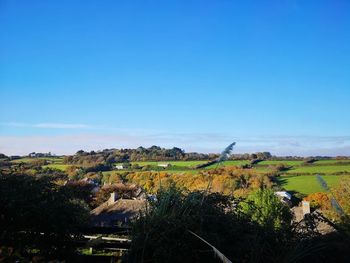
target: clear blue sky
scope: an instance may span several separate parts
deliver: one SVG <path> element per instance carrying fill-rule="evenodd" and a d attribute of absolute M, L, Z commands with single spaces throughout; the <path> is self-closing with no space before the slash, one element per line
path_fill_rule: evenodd
<path fill-rule="evenodd" d="M 0 0 L 0 152 L 12 154 L 49 150 L 59 153 L 74 153 L 78 148 L 131 147 L 139 145 L 179 146 L 189 150 L 216 151 L 235 139 L 239 151 L 269 150 L 277 154 L 350 154 L 350 1 L 311 1 L 293 0 L 257 1 L 204 0 L 198 1 L 52 1 Z"/>

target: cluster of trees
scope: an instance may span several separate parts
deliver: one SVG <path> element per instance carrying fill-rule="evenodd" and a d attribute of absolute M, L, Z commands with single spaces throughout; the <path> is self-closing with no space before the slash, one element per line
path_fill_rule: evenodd
<path fill-rule="evenodd" d="M 8 156 L 4 155 L 6 154 L 0 153 L 0 159 L 8 159 Z"/>
<path fill-rule="evenodd" d="M 80 150 L 76 154 L 72 156 L 68 156 L 64 157 L 64 162 L 68 164 L 73 164 L 85 166 L 95 165 L 101 163 L 105 163 L 109 164 L 114 163 L 122 163 L 136 161 L 149 161 L 184 160 L 206 160 L 215 158 L 219 155 L 214 154 L 190 153 L 185 153 L 182 149 L 175 147 L 171 149 L 167 149 L 156 146 L 153 146 L 148 148 L 140 147 L 136 149 L 106 149 L 102 151 L 94 152 L 96 151 L 87 152 Z"/>
<path fill-rule="evenodd" d="M 186 189 L 191 191 L 202 190 L 209 188 L 211 192 L 218 192 L 229 195 L 245 196 L 251 191 L 260 187 L 266 187 L 270 188 L 273 186 L 273 182 L 269 176 L 262 174 L 250 169 L 243 169 L 235 167 L 226 167 L 214 170 L 202 171 L 196 174 L 190 173 L 181 173 L 169 174 L 166 172 L 131 172 L 124 175 L 123 179 L 131 183 L 134 183 L 144 188 L 148 192 L 155 193 L 162 187 L 166 187 L 173 184 L 182 189 Z"/>
<path fill-rule="evenodd" d="M 292 166 L 284 164 L 278 164 L 276 165 L 269 165 L 269 167 L 273 173 L 277 173 L 287 171 L 292 168 Z"/>
<path fill-rule="evenodd" d="M 270 152 L 257 152 L 255 153 L 251 153 L 237 154 L 233 154 L 231 155 L 231 159 L 240 160 L 255 160 L 253 159 L 266 160 L 271 159 L 273 157 Z"/>

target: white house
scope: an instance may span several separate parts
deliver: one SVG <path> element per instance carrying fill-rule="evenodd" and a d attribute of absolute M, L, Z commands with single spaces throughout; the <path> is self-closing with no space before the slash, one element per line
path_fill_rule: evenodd
<path fill-rule="evenodd" d="M 282 198 L 287 198 L 285 199 L 291 200 L 292 196 L 291 194 L 285 191 L 279 191 L 275 192 L 276 195 Z"/>
<path fill-rule="evenodd" d="M 124 169 L 123 165 L 117 165 L 114 167 L 118 170 L 120 170 Z"/>
<path fill-rule="evenodd" d="M 280 201 L 285 204 L 289 206 L 290 207 L 292 207 L 293 203 L 292 205 L 292 195 L 289 193 L 285 191 L 279 191 L 275 192 L 275 194 L 278 198 L 279 196 Z"/>
<path fill-rule="evenodd" d="M 158 164 L 158 167 L 161 167 L 166 168 L 170 166 L 170 164 L 168 163 L 162 163 Z"/>

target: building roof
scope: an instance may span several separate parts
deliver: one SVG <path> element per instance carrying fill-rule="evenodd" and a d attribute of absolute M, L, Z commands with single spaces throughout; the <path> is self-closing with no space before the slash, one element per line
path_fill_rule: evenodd
<path fill-rule="evenodd" d="M 119 199 L 111 204 L 107 201 L 91 211 L 92 221 L 93 226 L 112 226 L 119 222 L 127 222 L 134 218 L 138 216 L 139 212 L 145 209 L 147 200 L 131 199 Z"/>
<path fill-rule="evenodd" d="M 285 191 L 279 191 L 275 192 L 276 195 L 281 197 L 288 198 L 286 199 L 291 200 L 292 196 L 291 194 Z"/>

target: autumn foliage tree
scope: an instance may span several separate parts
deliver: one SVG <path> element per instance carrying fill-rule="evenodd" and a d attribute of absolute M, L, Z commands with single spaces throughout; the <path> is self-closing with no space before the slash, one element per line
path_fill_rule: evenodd
<path fill-rule="evenodd" d="M 330 199 L 328 194 L 323 192 L 316 192 L 318 193 L 313 193 L 309 195 L 304 198 L 305 201 L 309 201 L 312 208 L 316 209 L 327 210 L 331 209 L 331 204 Z"/>
<path fill-rule="evenodd" d="M 140 172 L 132 172 L 126 175 L 125 177 L 129 182 L 137 184 L 143 187 L 147 192 L 156 193 L 161 186 L 164 187 L 174 183 L 178 188 L 185 189 L 192 191 L 199 190 L 204 190 L 209 187 L 211 192 L 216 192 L 223 193 L 228 195 L 243 196 L 255 189 L 263 187 L 271 188 L 273 186 L 273 182 L 269 176 L 258 173 L 252 169 L 243 169 L 235 167 L 226 167 L 212 170 L 202 171 L 195 174 L 191 173 L 176 173 L 172 174 L 165 172 L 154 172 L 150 171 Z"/>

